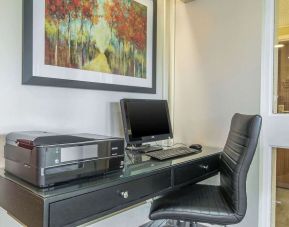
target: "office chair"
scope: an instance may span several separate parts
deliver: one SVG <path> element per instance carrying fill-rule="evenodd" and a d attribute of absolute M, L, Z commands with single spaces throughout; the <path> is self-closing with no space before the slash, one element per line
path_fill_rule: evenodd
<path fill-rule="evenodd" d="M 249 115 L 235 114 L 232 119 L 229 135 L 225 146 L 221 155 L 219 166 L 220 174 L 220 186 L 214 186 L 198 184 L 187 186 L 168 194 L 161 198 L 154 201 L 151 208 L 150 215 L 150 220 L 156 220 L 165 219 L 189 222 L 191 227 L 202 226 L 197 223 L 203 223 L 221 225 L 225 226 L 240 223 L 246 214 L 247 206 L 246 184 L 247 174 L 255 152 L 262 123 L 262 118 L 258 115 L 253 116 Z"/>

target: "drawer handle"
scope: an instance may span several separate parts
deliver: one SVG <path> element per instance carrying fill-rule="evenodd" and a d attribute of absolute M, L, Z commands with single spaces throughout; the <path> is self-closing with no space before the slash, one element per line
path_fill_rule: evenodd
<path fill-rule="evenodd" d="M 125 192 L 121 192 L 120 195 L 125 199 L 126 199 L 130 196 L 129 195 L 128 191 L 123 191 Z"/>
<path fill-rule="evenodd" d="M 209 169 L 209 166 L 207 165 L 199 165 L 200 168 L 207 170 Z"/>

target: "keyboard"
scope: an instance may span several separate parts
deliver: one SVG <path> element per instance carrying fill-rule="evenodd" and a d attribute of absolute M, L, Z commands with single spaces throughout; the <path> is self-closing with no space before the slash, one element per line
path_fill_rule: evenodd
<path fill-rule="evenodd" d="M 187 147 L 175 147 L 177 148 L 172 148 L 163 150 L 146 153 L 146 155 L 151 157 L 152 158 L 160 160 L 164 160 L 174 158 L 183 156 L 187 155 L 191 155 L 199 153 L 200 151 L 195 150 Z"/>
<path fill-rule="evenodd" d="M 164 148 L 160 147 L 148 146 L 150 147 L 138 148 L 134 149 L 138 152 L 144 153 L 148 153 L 156 151 L 163 150 L 163 149 Z"/>

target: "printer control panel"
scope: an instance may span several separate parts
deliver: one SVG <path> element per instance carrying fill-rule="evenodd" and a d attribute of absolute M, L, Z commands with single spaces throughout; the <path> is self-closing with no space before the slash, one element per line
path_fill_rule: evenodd
<path fill-rule="evenodd" d="M 48 167 L 56 166 L 62 163 L 81 162 L 79 161 L 87 160 L 103 158 L 107 158 L 119 156 L 123 155 L 124 144 L 118 141 L 111 141 L 110 143 L 104 142 L 100 142 L 96 144 L 89 144 L 74 146 L 64 146 L 50 147 L 46 148 L 45 157 L 45 166 Z"/>

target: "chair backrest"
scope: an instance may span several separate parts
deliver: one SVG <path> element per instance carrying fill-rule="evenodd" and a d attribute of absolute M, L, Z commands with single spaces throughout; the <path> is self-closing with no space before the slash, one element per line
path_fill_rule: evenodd
<path fill-rule="evenodd" d="M 257 115 L 249 115 L 235 114 L 232 119 L 230 131 L 221 158 L 220 167 L 221 185 L 222 191 L 226 199 L 229 203 L 240 221 L 242 220 L 246 213 L 247 207 L 246 180 L 248 171 L 255 153 L 258 142 L 262 121 L 261 116 Z"/>

